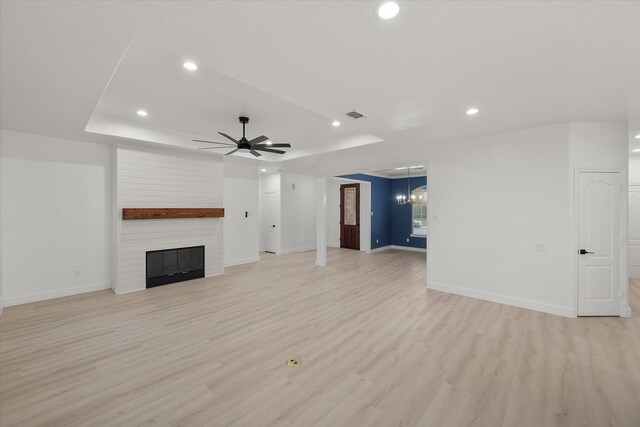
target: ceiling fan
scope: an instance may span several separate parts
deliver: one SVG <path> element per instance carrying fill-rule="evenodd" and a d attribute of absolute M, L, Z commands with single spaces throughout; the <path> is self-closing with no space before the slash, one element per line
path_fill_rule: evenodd
<path fill-rule="evenodd" d="M 229 155 L 243 149 L 248 151 L 256 157 L 260 157 L 262 155 L 257 151 L 269 152 L 279 154 L 285 154 L 285 151 L 272 149 L 275 147 L 291 147 L 290 143 L 271 143 L 268 137 L 263 135 L 248 141 L 245 135 L 245 126 L 249 121 L 248 117 L 240 116 L 239 120 L 242 125 L 243 131 L 243 135 L 241 139 L 237 140 L 222 132 L 218 132 L 219 134 L 233 142 L 233 144 L 228 142 L 220 142 L 200 140 L 195 139 L 192 141 L 222 145 L 219 147 L 210 147 L 198 148 L 202 150 L 207 149 L 224 149 L 235 148 L 231 151 L 226 153 L 225 155 Z"/>

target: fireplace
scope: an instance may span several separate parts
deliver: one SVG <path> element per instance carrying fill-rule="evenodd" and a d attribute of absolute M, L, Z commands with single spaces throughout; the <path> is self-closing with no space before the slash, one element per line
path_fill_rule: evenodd
<path fill-rule="evenodd" d="M 159 250 L 146 252 L 146 288 L 152 288 L 157 286 L 205 277 L 204 262 L 204 246 L 189 247 Z"/>

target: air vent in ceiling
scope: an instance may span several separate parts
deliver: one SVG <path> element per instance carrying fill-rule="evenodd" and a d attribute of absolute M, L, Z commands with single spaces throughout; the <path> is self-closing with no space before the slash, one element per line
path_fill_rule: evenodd
<path fill-rule="evenodd" d="M 347 113 L 345 114 L 348 116 L 354 119 L 358 119 L 361 118 L 366 117 L 365 115 L 357 111 L 354 110 Z"/>

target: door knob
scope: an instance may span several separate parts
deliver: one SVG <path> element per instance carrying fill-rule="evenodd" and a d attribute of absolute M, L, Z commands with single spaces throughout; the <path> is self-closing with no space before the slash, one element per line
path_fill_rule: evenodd
<path fill-rule="evenodd" d="M 583 255 L 586 254 L 592 254 L 595 252 L 590 252 L 584 249 L 580 249 L 579 254 Z"/>

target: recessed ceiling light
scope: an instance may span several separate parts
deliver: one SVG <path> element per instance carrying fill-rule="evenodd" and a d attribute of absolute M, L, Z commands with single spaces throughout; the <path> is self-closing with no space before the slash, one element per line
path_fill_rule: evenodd
<path fill-rule="evenodd" d="M 386 20 L 394 18 L 398 14 L 399 10 L 399 5 L 394 2 L 390 1 L 384 3 L 379 7 L 377 12 L 379 17 Z"/>
<path fill-rule="evenodd" d="M 262 171 L 260 172 L 266 172 L 266 169 L 264 168 L 259 169 Z"/>
<path fill-rule="evenodd" d="M 340 122 L 336 120 L 332 122 L 332 126 L 336 127 L 340 126 Z"/>
<path fill-rule="evenodd" d="M 631 151 L 635 153 L 640 152 L 640 148 L 636 149 L 634 149 Z"/>
<path fill-rule="evenodd" d="M 272 141 L 270 140 L 266 140 L 265 143 L 267 145 L 272 145 Z"/>
<path fill-rule="evenodd" d="M 137 114 L 142 117 L 145 117 L 149 114 L 144 110 L 139 110 L 138 109 Z"/>
<path fill-rule="evenodd" d="M 480 111 L 476 108 L 471 108 L 466 111 L 467 116 L 468 115 L 474 115 L 478 113 Z"/>
<path fill-rule="evenodd" d="M 195 63 L 187 61 L 183 63 L 184 68 L 188 69 L 186 70 L 194 71 L 198 69 L 198 67 Z"/>
<path fill-rule="evenodd" d="M 638 135 L 635 135 L 634 139 L 640 139 L 640 134 L 636 134 Z"/>

